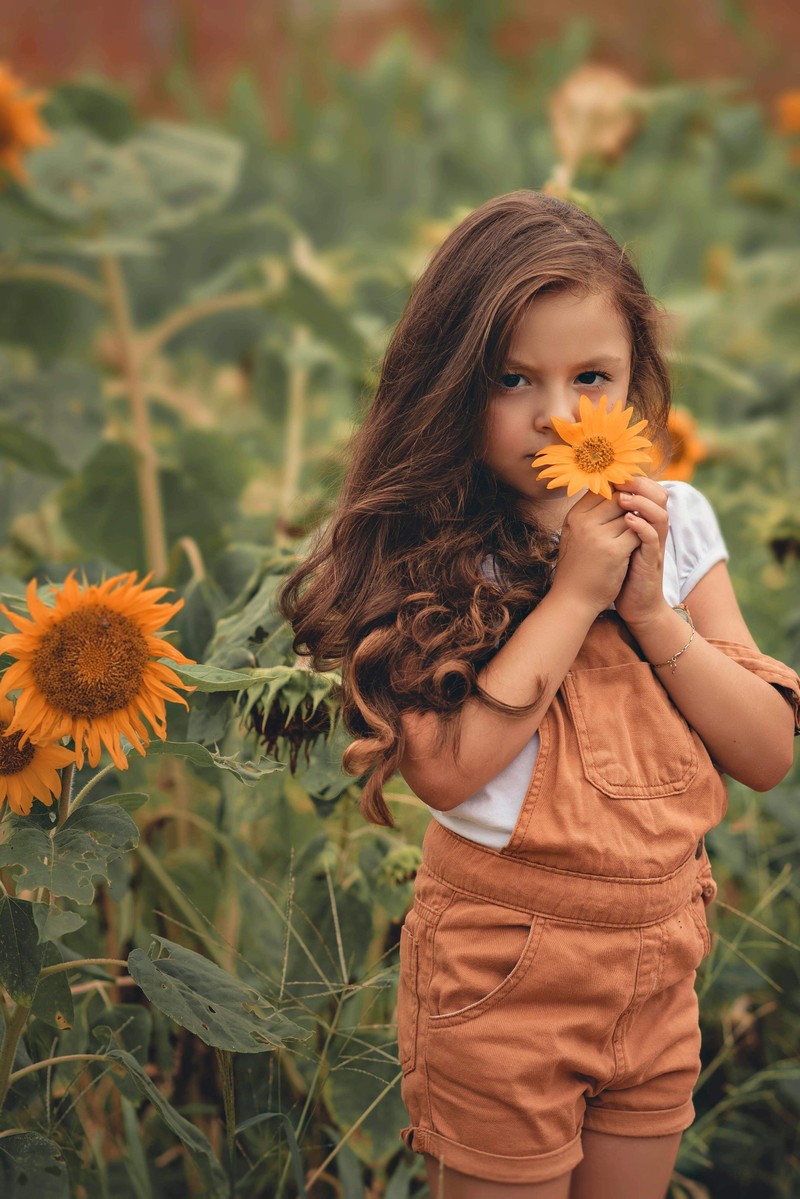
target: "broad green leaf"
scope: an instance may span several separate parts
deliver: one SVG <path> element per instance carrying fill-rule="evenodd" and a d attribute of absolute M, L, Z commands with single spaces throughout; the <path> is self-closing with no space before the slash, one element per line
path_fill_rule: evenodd
<path fill-rule="evenodd" d="M 81 927 L 86 923 L 85 919 L 76 912 L 60 909 L 54 904 L 48 904 L 34 901 L 32 906 L 34 919 L 38 928 L 40 942 L 48 942 L 56 940 Z"/>
<path fill-rule="evenodd" d="M 234 756 L 227 757 L 215 751 L 210 751 L 206 747 L 196 743 L 161 742 L 154 740 L 148 749 L 148 753 L 172 755 L 185 758 L 194 765 L 205 768 L 214 767 L 232 772 L 244 785 L 254 785 L 262 776 L 284 769 L 283 765 L 271 758 L 262 756 L 257 762 L 239 760 Z"/>
<path fill-rule="evenodd" d="M 46 108 L 48 121 L 59 128 L 72 124 L 88 128 L 92 133 L 111 143 L 118 143 L 136 130 L 136 116 L 129 97 L 121 87 L 97 74 L 83 73 L 81 77 L 62 82 L 49 94 Z"/>
<path fill-rule="evenodd" d="M 184 225 L 205 213 L 215 210 L 231 196 L 238 182 L 243 160 L 243 147 L 239 142 L 220 132 L 160 120 L 150 122 L 124 144 L 124 151 L 132 161 L 138 174 L 146 176 L 159 207 L 152 227 L 160 231 Z"/>
<path fill-rule="evenodd" d="M 144 793 L 128 793 L 103 795 L 94 791 L 89 793 L 79 806 L 94 804 L 112 804 L 118 806 L 128 813 L 138 810 L 149 801 L 149 796 Z"/>
<path fill-rule="evenodd" d="M 38 932 L 31 909 L 31 903 L 4 894 L 0 899 L 0 981 L 16 1003 L 21 1003 L 30 1006 L 33 1000 L 41 967 L 44 950 L 39 943 Z"/>
<path fill-rule="evenodd" d="M 186 1147 L 193 1163 L 209 1188 L 208 1196 L 212 1199 L 228 1199 L 229 1193 L 228 1179 L 209 1142 L 202 1132 L 180 1114 L 161 1093 L 134 1057 L 129 1053 L 119 1048 L 111 1048 L 102 1050 L 108 1060 L 122 1065 L 140 1093 L 151 1102 L 164 1122 Z M 100 1026 L 94 1028 L 95 1035 L 113 1034 L 111 1029 Z"/>
<path fill-rule="evenodd" d="M 235 978 L 204 957 L 160 936 L 153 938 L 168 951 L 168 956 L 152 959 L 141 949 L 133 949 L 128 960 L 129 972 L 153 1004 L 171 1018 L 197 1035 L 207 1044 L 220 1049 L 248 1053 L 258 1053 L 284 1047 L 287 1039 L 304 1038 L 309 1034 L 274 1008 L 258 991 Z"/>
<path fill-rule="evenodd" d="M 221 691 L 240 691 L 262 680 L 272 672 L 264 671 L 234 671 L 224 670 L 217 667 L 200 664 L 184 665 L 175 663 L 166 659 L 160 659 L 165 664 L 169 664 L 171 668 L 184 682 L 194 685 L 198 691 L 207 693 Z"/>
<path fill-rule="evenodd" d="M 33 1194 L 38 1199 L 70 1199 L 70 1189 L 66 1163 L 60 1148 L 56 1143 L 35 1132 L 11 1132 L 0 1138 L 0 1192 L 4 1199 L 29 1199 Z"/>
<path fill-rule="evenodd" d="M 32 1006 L 32 1011 L 38 1018 L 59 1031 L 63 1031 L 72 1027 L 74 1020 L 74 1010 L 72 997 L 66 970 L 39 979 Z M 42 968 L 59 964 L 65 959 L 55 944 L 49 943 L 44 946 Z"/>
<path fill-rule="evenodd" d="M 6 842 L 0 845 L 0 866 L 18 866 L 13 878 L 27 888 L 46 887 L 54 897 L 67 897 L 81 904 L 90 904 L 94 899 L 94 881 L 110 882 L 109 863 L 138 845 L 138 829 L 129 815 L 120 807 L 109 802 L 82 805 L 73 811 L 62 826 L 49 832 L 19 824 L 13 828 Z"/>
<path fill-rule="evenodd" d="M 55 449 L 51 443 L 38 437 L 29 430 L 4 422 L 0 422 L 0 456 L 12 460 L 25 467 L 33 473 L 61 478 L 68 477 L 71 471 L 59 458 Z"/>
<path fill-rule="evenodd" d="M 84 228 L 88 234 L 91 225 L 102 216 L 105 230 L 112 233 L 143 231 L 153 226 L 157 218 L 158 204 L 148 180 L 137 168 L 137 162 L 120 147 L 112 146 L 79 127 L 63 129 L 51 145 L 37 149 L 28 156 L 29 179 L 28 195 L 33 204 L 66 222 Z"/>

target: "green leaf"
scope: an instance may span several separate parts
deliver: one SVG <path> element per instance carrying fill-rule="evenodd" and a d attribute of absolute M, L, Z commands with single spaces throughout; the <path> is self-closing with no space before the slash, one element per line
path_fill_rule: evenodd
<path fill-rule="evenodd" d="M 219 207 L 231 195 L 237 183 L 243 155 L 242 146 L 226 135 L 155 120 L 121 143 L 111 145 L 79 127 L 63 129 L 52 145 L 34 150 L 27 158 L 30 180 L 27 195 L 37 207 L 84 230 L 90 243 L 93 229 L 101 222 L 105 235 L 132 235 L 178 228 Z"/>
<path fill-rule="evenodd" d="M 158 212 L 153 227 L 158 230 L 172 229 L 188 223 L 201 215 L 215 210 L 231 196 L 238 183 L 243 159 L 243 145 L 226 135 L 218 132 L 165 121 L 151 121 L 134 137 L 125 143 L 125 152 L 133 161 L 137 174 L 145 174 L 158 203 Z"/>
<path fill-rule="evenodd" d="M 38 1018 L 59 1031 L 63 1031 L 72 1027 L 74 1020 L 74 1010 L 72 997 L 66 970 L 39 979 L 32 1006 L 32 1011 Z M 42 968 L 58 964 L 64 961 L 63 955 L 55 945 L 49 943 L 44 946 Z"/>
<path fill-rule="evenodd" d="M 206 693 L 221 691 L 240 691 L 261 681 L 266 677 L 271 677 L 272 672 L 264 671 L 231 671 L 203 664 L 179 665 L 168 659 L 160 659 L 164 664 L 168 664 L 171 668 L 184 682 L 194 685 L 198 691 Z"/>
<path fill-rule="evenodd" d="M 149 801 L 149 796 L 144 793 L 101 794 L 96 792 L 90 792 L 82 802 L 80 806 L 99 803 L 113 804 L 118 806 L 128 813 L 138 810 Z"/>
<path fill-rule="evenodd" d="M 227 757 L 215 751 L 211 751 L 198 743 L 185 743 L 152 741 L 147 753 L 166 754 L 185 758 L 195 765 L 203 768 L 214 767 L 232 772 L 244 785 L 254 785 L 263 776 L 285 768 L 282 764 L 269 757 L 260 757 L 258 762 L 240 761 L 234 756 Z"/>
<path fill-rule="evenodd" d="M 69 1182 L 66 1163 L 59 1146 L 38 1133 L 27 1132 L 19 1133 L 13 1132 L 0 1137 L 0 1192 L 4 1199 L 29 1199 L 34 1193 L 37 1199 L 70 1199 Z"/>
<path fill-rule="evenodd" d="M 48 96 L 45 112 L 49 125 L 59 128 L 71 123 L 86 127 L 93 133 L 109 142 L 116 143 L 133 133 L 136 126 L 136 118 L 129 99 L 123 90 L 101 76 L 86 72 L 80 78 L 63 82 Z"/>
<path fill-rule="evenodd" d="M 43 948 L 39 943 L 38 932 L 31 909 L 31 903 L 4 894 L 0 899 L 0 980 L 15 1002 L 30 1006 L 33 1001 L 43 957 Z"/>
<path fill-rule="evenodd" d="M 48 442 L 25 429 L 2 421 L 0 425 L 0 456 L 16 462 L 34 473 L 61 478 L 68 477 L 72 472 L 60 460 L 53 446 Z"/>
<path fill-rule="evenodd" d="M 150 1101 L 164 1122 L 186 1147 L 193 1163 L 209 1188 L 210 1199 L 227 1199 L 229 1192 L 227 1175 L 215 1155 L 211 1145 L 202 1132 L 187 1120 L 168 1102 L 131 1054 L 119 1048 L 104 1049 L 105 1058 L 122 1065 L 140 1093 Z M 94 1029 L 96 1035 L 113 1035 L 111 1029 L 99 1026 Z"/>
<path fill-rule="evenodd" d="M 46 887 L 53 896 L 70 898 L 81 904 L 89 904 L 94 900 L 94 881 L 110 882 L 109 863 L 137 846 L 139 837 L 138 829 L 130 817 L 120 806 L 108 802 L 82 805 L 73 811 L 61 827 L 48 832 L 19 823 L 13 827 L 7 841 L 0 846 L 0 866 L 18 866 L 14 879 L 24 881 L 25 888 Z"/>
<path fill-rule="evenodd" d="M 153 938 L 168 951 L 168 956 L 152 960 L 142 949 L 133 949 L 128 960 L 129 972 L 153 1004 L 171 1018 L 194 1033 L 207 1044 L 220 1049 L 248 1053 L 258 1053 L 284 1047 L 287 1039 L 305 1038 L 308 1033 L 276 1010 L 259 992 L 235 978 L 204 957 L 160 936 Z"/>
<path fill-rule="evenodd" d="M 76 930 L 85 924 L 86 920 L 76 912 L 60 909 L 54 903 L 48 904 L 34 901 L 32 905 L 34 918 L 39 932 L 39 939 L 41 943 L 53 941 Z"/>

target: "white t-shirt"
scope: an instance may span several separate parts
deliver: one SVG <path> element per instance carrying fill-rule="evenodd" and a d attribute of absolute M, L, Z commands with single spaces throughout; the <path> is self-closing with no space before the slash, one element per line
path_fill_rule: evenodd
<path fill-rule="evenodd" d="M 665 549 L 663 573 L 663 592 L 670 606 L 682 602 L 701 578 L 718 562 L 728 560 L 729 556 L 714 510 L 706 497 L 688 482 L 660 479 L 659 484 L 668 491 L 667 509 L 670 523 Z M 495 777 L 455 808 L 443 811 L 429 807 L 432 816 L 442 824 L 464 837 L 497 849 L 504 847 L 510 839 L 531 778 L 541 739 L 537 731 L 514 759 Z M 484 561 L 484 575 L 495 579 L 491 557 Z"/>

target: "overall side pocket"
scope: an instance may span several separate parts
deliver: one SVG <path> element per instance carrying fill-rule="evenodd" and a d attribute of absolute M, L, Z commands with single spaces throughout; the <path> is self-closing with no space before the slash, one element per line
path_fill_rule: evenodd
<path fill-rule="evenodd" d="M 397 1005 L 398 1056 L 402 1072 L 404 1076 L 415 1068 L 419 1017 L 419 991 L 418 984 L 419 962 L 419 944 L 413 933 L 412 909 L 407 915 L 400 933 Z"/>

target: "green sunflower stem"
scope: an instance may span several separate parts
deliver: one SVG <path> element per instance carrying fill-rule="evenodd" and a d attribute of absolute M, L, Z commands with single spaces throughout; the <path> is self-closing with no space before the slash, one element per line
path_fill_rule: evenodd
<path fill-rule="evenodd" d="M 11 1072 L 19 1042 L 31 1011 L 30 1007 L 18 1002 L 11 1015 L 6 1017 L 5 1030 L 2 1043 L 0 1047 L 0 1111 L 4 1107 L 11 1080 Z"/>
<path fill-rule="evenodd" d="M 167 571 L 168 559 L 163 506 L 157 458 L 152 436 L 146 390 L 140 362 L 140 355 L 125 282 L 118 258 L 113 255 L 104 255 L 100 260 L 107 289 L 109 305 L 121 349 L 122 369 L 132 415 L 135 437 L 136 474 L 141 510 L 148 572 L 152 571 L 157 582 L 163 579 Z"/>
<path fill-rule="evenodd" d="M 279 546 L 287 545 L 291 540 L 287 528 L 299 488 L 303 454 L 303 437 L 307 414 L 307 395 L 310 369 L 302 361 L 302 353 L 311 338 L 307 327 L 301 326 L 294 330 L 293 354 L 289 374 L 289 389 L 284 456 L 284 472 L 279 503 L 279 518 L 276 542 Z"/>
<path fill-rule="evenodd" d="M 69 816 L 75 767 L 74 763 L 70 763 L 63 769 L 61 777 L 61 791 L 59 799 L 59 809 L 57 825 L 61 826 Z"/>
<path fill-rule="evenodd" d="M 232 1053 L 215 1048 L 214 1051 L 221 1080 L 225 1120 L 227 1160 L 227 1169 L 230 1187 L 230 1194 L 233 1195 L 235 1160 L 235 1097 Z"/>
<path fill-rule="evenodd" d="M 99 781 L 113 770 L 117 768 L 116 763 L 111 762 L 90 779 L 78 793 L 75 798 L 70 810 L 74 811 L 81 803 Z"/>

